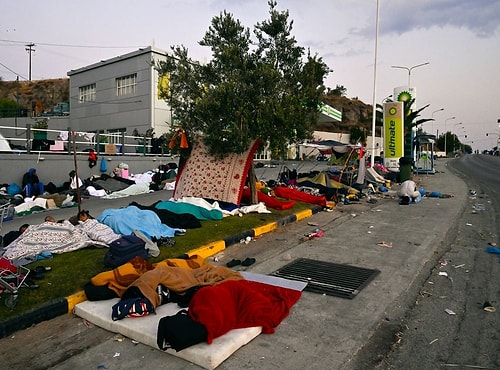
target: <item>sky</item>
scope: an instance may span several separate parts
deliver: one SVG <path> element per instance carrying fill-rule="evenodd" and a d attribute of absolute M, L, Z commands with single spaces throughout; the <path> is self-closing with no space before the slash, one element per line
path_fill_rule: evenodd
<path fill-rule="evenodd" d="M 398 87 L 408 85 L 415 87 L 417 108 L 427 106 L 418 118 L 435 118 L 433 122 L 424 123 L 423 130 L 436 135 L 450 130 L 463 142 L 478 150 L 490 149 L 496 145 L 499 138 L 500 100 L 500 0 L 277 0 L 277 10 L 289 10 L 289 19 L 293 21 L 292 33 L 299 45 L 320 56 L 332 71 L 325 80 L 325 86 L 333 89 L 338 85 L 345 86 L 347 98 L 356 97 L 367 104 L 379 104 Z M 268 0 L 87 0 L 81 3 L 57 0 L 18 0 L 2 7 L 0 18 L 0 76 L 4 81 L 29 79 L 30 57 L 26 45 L 33 43 L 31 58 L 31 80 L 67 78 L 67 72 L 150 45 L 167 51 L 176 44 L 188 47 L 190 57 L 202 62 L 210 59 L 210 49 L 198 44 L 211 24 L 211 19 L 226 10 L 252 31 L 255 24 L 269 18 Z"/>

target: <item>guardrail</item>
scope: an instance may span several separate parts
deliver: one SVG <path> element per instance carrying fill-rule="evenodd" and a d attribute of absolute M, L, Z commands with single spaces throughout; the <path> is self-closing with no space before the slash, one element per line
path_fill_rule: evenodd
<path fill-rule="evenodd" d="M 35 128 L 30 124 L 26 124 L 26 127 L 22 127 L 0 126 L 0 130 L 5 134 L 1 140 L 5 139 L 8 143 L 12 152 L 17 153 L 25 153 L 30 154 L 34 152 L 48 154 L 61 154 L 86 153 L 93 149 L 97 154 L 116 155 L 133 155 L 146 156 L 150 155 L 159 156 L 170 156 L 169 152 L 164 151 L 163 142 L 161 139 L 138 136 L 125 135 L 125 133 L 118 133 L 98 131 L 92 132 L 72 131 L 70 127 L 66 131 L 39 128 Z"/>

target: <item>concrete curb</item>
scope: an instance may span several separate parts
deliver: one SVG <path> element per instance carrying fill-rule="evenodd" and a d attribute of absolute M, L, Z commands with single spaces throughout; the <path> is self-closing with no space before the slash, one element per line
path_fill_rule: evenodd
<path fill-rule="evenodd" d="M 32 310 L 15 317 L 0 322 L 0 339 L 4 338 L 17 331 L 25 329 L 44 321 L 49 320 L 64 314 L 72 314 L 74 308 L 77 304 L 87 300 L 85 293 L 82 290 L 76 293 L 64 298 L 54 300 Z M 310 209 L 306 209 L 268 224 L 245 231 L 197 248 L 187 252 L 182 257 L 188 258 L 194 255 L 202 256 L 205 259 L 222 251 L 231 245 L 238 244 L 240 240 L 250 236 L 251 238 L 258 237 L 271 232 L 290 223 L 302 220 L 309 217 L 323 210 L 322 206 L 313 205 Z"/>

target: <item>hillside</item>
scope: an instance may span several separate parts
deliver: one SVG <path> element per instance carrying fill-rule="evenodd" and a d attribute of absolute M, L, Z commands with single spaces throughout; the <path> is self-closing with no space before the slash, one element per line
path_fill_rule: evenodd
<path fill-rule="evenodd" d="M 69 79 L 65 78 L 56 79 L 29 81 L 0 81 L 0 98 L 7 99 L 18 103 L 19 108 L 33 111 L 35 116 L 37 116 L 44 112 L 50 112 L 55 105 L 61 102 L 70 101 L 69 94 Z"/>
<path fill-rule="evenodd" d="M 334 132 L 349 133 L 352 126 L 356 126 L 367 132 L 371 132 L 372 118 L 372 106 L 368 105 L 357 99 L 350 99 L 344 96 L 326 95 L 323 100 L 325 103 L 342 112 L 342 122 L 338 123 L 324 123 L 318 124 L 317 129 L 320 131 Z"/>

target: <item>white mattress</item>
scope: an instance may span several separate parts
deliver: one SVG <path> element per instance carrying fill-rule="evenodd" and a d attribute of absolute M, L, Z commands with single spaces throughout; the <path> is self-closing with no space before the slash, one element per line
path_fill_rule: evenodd
<path fill-rule="evenodd" d="M 120 300 L 118 298 L 104 301 L 85 301 L 76 305 L 73 312 L 78 316 L 96 325 L 112 332 L 118 333 L 159 350 L 156 339 L 158 323 L 162 317 L 173 315 L 182 309 L 176 304 L 170 303 L 157 307 L 157 314 L 136 318 L 126 318 L 122 320 L 114 321 L 111 318 L 112 306 Z M 166 353 L 186 360 L 207 369 L 214 369 L 241 347 L 247 344 L 261 333 L 262 327 L 251 327 L 253 328 L 235 329 L 222 336 L 214 339 L 212 344 L 202 343 L 192 346 L 178 352 L 169 348 Z M 281 278 L 246 272 L 241 272 L 245 279 L 302 291 L 306 284 Z"/>
<path fill-rule="evenodd" d="M 76 305 L 73 312 L 78 316 L 96 325 L 112 332 L 119 333 L 127 337 L 160 350 L 157 345 L 157 339 L 156 339 L 158 323 L 162 317 L 173 315 L 181 309 L 176 303 L 170 303 L 157 307 L 157 314 L 136 318 L 126 318 L 122 320 L 114 321 L 111 318 L 112 306 L 120 300 L 117 298 L 115 299 L 100 301 L 85 301 Z M 236 329 L 232 330 L 224 335 L 213 340 L 212 344 L 202 343 L 192 346 L 178 352 L 172 349 L 165 350 L 166 353 L 179 357 L 198 365 L 206 369 L 214 369 L 238 349 L 249 342 L 261 333 L 261 327 L 251 327 L 253 328 Z"/>

